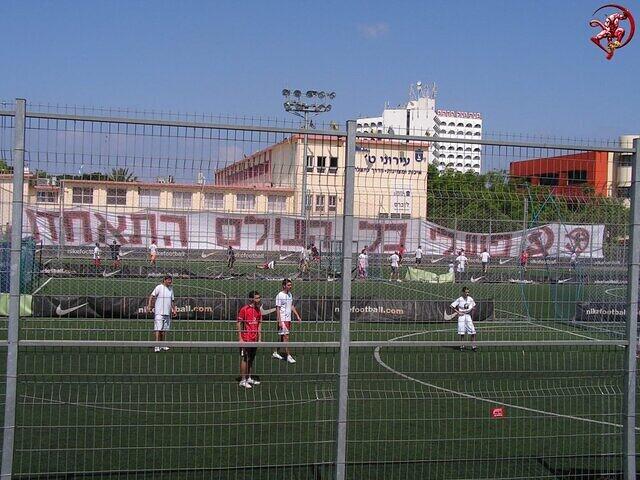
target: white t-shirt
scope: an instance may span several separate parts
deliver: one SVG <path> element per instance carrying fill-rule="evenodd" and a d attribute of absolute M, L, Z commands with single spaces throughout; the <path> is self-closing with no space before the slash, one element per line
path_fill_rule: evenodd
<path fill-rule="evenodd" d="M 157 254 L 157 246 L 155 244 L 151 244 L 149 248 L 150 254 L 155 255 Z"/>
<path fill-rule="evenodd" d="M 490 256 L 488 252 L 485 251 L 480 254 L 482 263 L 488 263 L 490 258 Z"/>
<path fill-rule="evenodd" d="M 574 251 L 571 255 L 570 260 L 571 262 L 575 262 L 577 258 L 577 255 Z"/>
<path fill-rule="evenodd" d="M 99 259 L 100 257 L 101 252 L 100 248 L 96 246 L 94 249 L 93 254 L 93 259 Z"/>
<path fill-rule="evenodd" d="M 400 259 L 398 255 L 394 253 L 390 256 L 391 266 L 394 267 L 398 267 L 399 265 L 399 261 Z"/>
<path fill-rule="evenodd" d="M 421 259 L 423 255 L 423 250 L 420 248 L 418 248 L 415 253 L 415 258 L 417 259 Z"/>
<path fill-rule="evenodd" d="M 456 262 L 458 263 L 458 271 L 464 271 L 466 263 L 468 259 L 467 258 L 463 253 L 456 258 Z"/>
<path fill-rule="evenodd" d="M 358 259 L 359 266 L 362 268 L 366 268 L 368 264 L 368 258 L 367 254 L 363 253 L 360 253 Z"/>
<path fill-rule="evenodd" d="M 282 291 L 277 294 L 275 302 L 276 306 L 280 312 L 280 321 L 291 321 L 293 301 L 291 293 L 286 293 Z"/>
<path fill-rule="evenodd" d="M 476 305 L 476 304 L 473 298 L 468 295 L 466 299 L 461 296 L 452 303 L 450 307 L 455 308 L 462 314 L 469 314 Z"/>
<path fill-rule="evenodd" d="M 155 306 L 154 311 L 155 315 L 171 315 L 171 310 L 172 302 L 174 299 L 173 287 L 168 287 L 163 284 L 159 284 L 153 290 L 152 294 L 155 298 Z"/>
<path fill-rule="evenodd" d="M 301 253 L 301 257 L 300 257 L 302 261 L 308 261 L 309 259 L 309 253 L 307 249 L 303 249 Z"/>

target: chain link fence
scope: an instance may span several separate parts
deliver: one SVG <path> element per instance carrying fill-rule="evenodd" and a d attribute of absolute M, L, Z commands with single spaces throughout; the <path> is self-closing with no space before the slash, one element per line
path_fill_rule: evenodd
<path fill-rule="evenodd" d="M 0 222 L 6 253 L 2 276 L 12 280 L 0 295 L 4 428 L 2 478 L 377 478 L 635 478 L 638 225 L 633 213 L 636 176 L 619 158 L 637 154 L 637 146 L 483 138 L 479 132 L 437 130 L 434 136 L 356 132 L 355 122 L 305 128 L 275 120 L 239 119 L 25 105 L 21 100 L 0 110 Z M 292 282 L 290 309 L 284 278 Z"/>

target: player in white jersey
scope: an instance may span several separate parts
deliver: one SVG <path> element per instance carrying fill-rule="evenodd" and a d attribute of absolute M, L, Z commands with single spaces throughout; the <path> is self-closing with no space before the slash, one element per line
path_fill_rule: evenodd
<path fill-rule="evenodd" d="M 488 270 L 488 266 L 490 259 L 490 255 L 485 247 L 480 255 L 482 264 L 482 272 L 486 274 Z"/>
<path fill-rule="evenodd" d="M 464 250 L 460 250 L 460 252 L 458 256 L 457 256 L 455 260 L 457 263 L 457 272 L 461 277 L 464 272 L 465 272 L 466 268 L 466 263 L 468 260 L 464 253 Z"/>
<path fill-rule="evenodd" d="M 177 316 L 177 310 L 172 284 L 172 276 L 166 275 L 163 280 L 163 282 L 155 287 L 148 300 L 147 311 L 153 311 L 154 315 L 154 328 L 155 340 L 158 342 L 165 340 L 166 332 L 170 330 L 171 322 L 171 317 Z M 169 347 L 161 347 L 157 346 L 153 348 L 156 353 L 162 350 L 169 350 Z"/>
<path fill-rule="evenodd" d="M 99 243 L 96 243 L 93 252 L 93 264 L 96 269 L 98 269 L 101 265 L 101 250 L 99 246 Z"/>
<path fill-rule="evenodd" d="M 469 289 L 465 286 L 462 290 L 462 296 L 455 300 L 451 305 L 451 306 L 458 315 L 458 319 L 457 332 L 462 342 L 459 350 L 464 350 L 465 333 L 471 335 L 472 350 L 474 351 L 478 350 L 475 344 L 476 338 L 476 331 L 472 319 L 472 313 L 476 305 L 476 304 L 473 298 L 469 296 Z"/>
<path fill-rule="evenodd" d="M 281 360 L 286 358 L 287 362 L 292 364 L 297 362 L 291 355 L 288 346 L 286 345 L 289 341 L 289 337 L 291 328 L 291 323 L 292 312 L 296 317 L 298 322 L 301 322 L 301 317 L 293 304 L 293 300 L 291 292 L 292 286 L 291 280 L 285 278 L 282 282 L 282 291 L 278 293 L 275 300 L 278 329 L 279 341 L 285 344 L 283 349 L 281 348 L 275 350 L 272 355 L 275 358 Z M 284 356 L 280 353 L 284 350 Z"/>
<path fill-rule="evenodd" d="M 400 282 L 399 273 L 399 267 L 400 257 L 398 253 L 399 252 L 394 252 L 390 257 L 389 259 L 391 264 L 391 274 L 390 279 L 391 281 L 395 279 L 399 282 Z"/>
<path fill-rule="evenodd" d="M 157 253 L 157 246 L 154 240 L 149 247 L 149 257 L 151 265 L 154 266 L 156 265 Z"/>
<path fill-rule="evenodd" d="M 416 250 L 415 255 L 416 265 L 420 265 L 422 263 L 423 251 L 422 247 L 419 245 Z"/>
<path fill-rule="evenodd" d="M 366 247 L 361 250 L 361 252 L 358 257 L 358 278 L 366 279 L 368 274 L 368 257 Z"/>

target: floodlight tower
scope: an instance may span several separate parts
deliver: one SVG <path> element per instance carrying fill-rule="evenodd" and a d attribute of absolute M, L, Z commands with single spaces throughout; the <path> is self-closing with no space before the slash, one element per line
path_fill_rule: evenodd
<path fill-rule="evenodd" d="M 302 99 L 302 91 L 297 89 L 292 91 L 288 89 L 283 89 L 282 94 L 285 100 L 283 105 L 285 110 L 303 119 L 303 127 L 305 130 L 303 152 L 303 160 L 302 164 L 303 168 L 302 190 L 301 213 L 306 218 L 306 226 L 308 223 L 311 206 L 308 200 L 307 183 L 308 130 L 313 127 L 311 121 L 311 117 L 331 110 L 332 106 L 329 101 L 334 99 L 336 95 L 335 92 L 330 92 L 310 90 L 305 92 L 306 99 Z M 307 229 L 305 226 L 304 247 L 307 248 Z"/>

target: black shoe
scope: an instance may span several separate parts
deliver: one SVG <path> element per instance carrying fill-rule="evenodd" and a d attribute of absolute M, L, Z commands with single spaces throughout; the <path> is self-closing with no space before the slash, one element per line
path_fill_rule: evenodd
<path fill-rule="evenodd" d="M 463 346 L 461 346 L 459 347 L 460 351 L 464 351 L 465 349 L 465 347 Z"/>
<path fill-rule="evenodd" d="M 472 349 L 473 352 L 476 352 L 477 351 L 477 347 L 475 346 L 473 346 Z"/>

